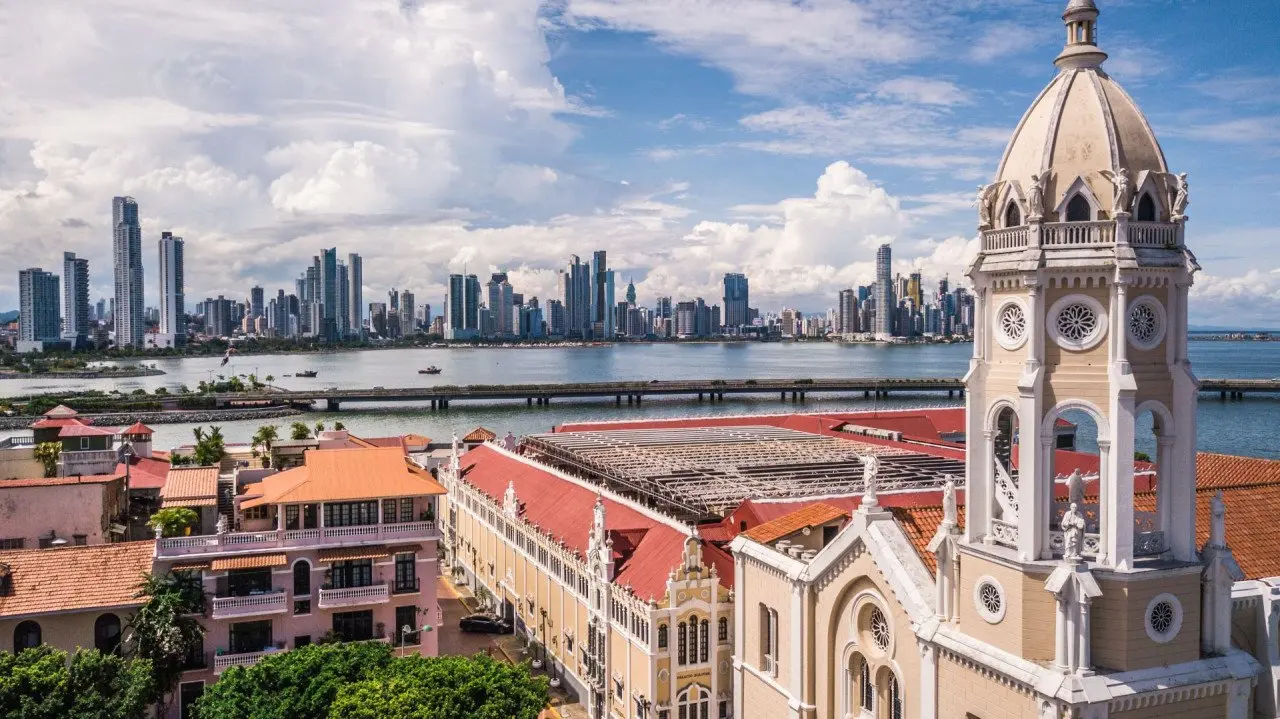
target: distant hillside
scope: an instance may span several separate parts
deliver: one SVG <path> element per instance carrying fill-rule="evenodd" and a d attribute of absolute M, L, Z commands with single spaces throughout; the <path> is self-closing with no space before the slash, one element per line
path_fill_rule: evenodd
<path fill-rule="evenodd" d="M 0 312 L 0 324 L 5 324 L 13 321 L 17 319 L 19 315 L 19 310 L 12 310 L 10 311 Z"/>

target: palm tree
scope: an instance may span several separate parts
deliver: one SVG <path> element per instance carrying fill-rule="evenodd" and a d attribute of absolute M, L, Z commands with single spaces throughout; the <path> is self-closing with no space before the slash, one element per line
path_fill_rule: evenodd
<path fill-rule="evenodd" d="M 263 463 L 264 467 L 270 467 L 270 456 L 272 444 L 279 439 L 278 430 L 274 425 L 265 425 L 259 427 L 252 439 L 253 456 L 258 456 L 258 447 L 261 446 L 265 455 L 263 459 Z"/>
<path fill-rule="evenodd" d="M 291 426 L 291 440 L 305 440 L 310 438 L 310 429 L 304 422 L 294 422 Z"/>
<path fill-rule="evenodd" d="M 323 422 L 317 422 L 315 425 L 315 432 L 317 436 L 321 433 L 325 431 L 325 426 Z"/>
<path fill-rule="evenodd" d="M 334 423 L 333 427 L 335 431 L 345 431 L 345 424 L 339 421 Z"/>

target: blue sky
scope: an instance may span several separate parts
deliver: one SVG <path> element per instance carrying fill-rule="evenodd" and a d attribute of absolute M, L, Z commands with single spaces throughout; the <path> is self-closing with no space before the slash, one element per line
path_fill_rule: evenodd
<path fill-rule="evenodd" d="M 746 270 L 759 308 L 827 309 L 840 288 L 869 281 L 874 246 L 892 241 L 898 270 L 959 277 L 974 246 L 973 188 L 990 179 L 1012 127 L 1054 73 L 1052 59 L 1062 47 L 1061 0 L 547 0 L 374 0 L 358 3 L 108 0 L 92 3 L 55 0 L 17 5 L 0 21 L 0 264 L 0 307 L 16 306 L 16 268 L 59 265 L 63 249 L 90 257 L 95 297 L 109 293 L 109 198 L 130 193 L 141 203 L 150 294 L 154 295 L 155 239 L 166 229 L 188 239 L 188 297 L 243 296 L 253 284 L 291 289 L 292 279 L 322 246 L 365 255 L 365 300 L 377 301 L 390 286 L 415 290 L 421 301 L 439 304 L 448 271 L 508 269 L 525 296 L 551 294 L 566 256 L 605 247 L 617 272 L 636 280 L 642 304 L 662 295 L 715 297 L 722 272 Z M 1143 106 L 1175 171 L 1189 172 L 1193 188 L 1188 239 L 1203 265 L 1192 307 L 1193 322 L 1280 326 L 1280 222 L 1267 210 L 1280 203 L 1280 4 L 1270 1 L 1101 0 L 1100 45 L 1112 56 L 1105 67 Z"/>

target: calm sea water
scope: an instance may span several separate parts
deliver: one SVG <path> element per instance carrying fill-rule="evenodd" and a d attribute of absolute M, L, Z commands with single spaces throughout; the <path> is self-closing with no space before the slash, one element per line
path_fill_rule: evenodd
<path fill-rule="evenodd" d="M 310 355 L 246 356 L 221 367 L 219 358 L 146 360 L 168 373 L 163 376 L 115 380 L 0 380 L 0 396 L 80 389 L 131 391 L 136 388 L 194 386 L 219 374 L 250 373 L 275 376 L 275 384 L 290 388 L 327 387 L 404 387 L 448 384 L 542 383 L 697 378 L 791 378 L 963 376 L 972 350 L 970 345 L 887 346 L 822 343 L 730 343 L 722 344 L 643 344 L 575 348 L 443 349 L 387 350 Z M 439 439 L 483 425 L 501 434 L 545 431 L 566 421 L 785 412 L 943 406 L 959 403 L 936 395 L 899 395 L 876 401 L 848 396 L 811 395 L 803 405 L 786 404 L 771 396 L 731 399 L 719 405 L 675 398 L 646 398 L 641 407 L 615 406 L 613 400 L 559 400 L 547 407 L 526 407 L 523 402 L 487 403 L 457 402 L 445 413 L 407 404 L 345 405 L 339 414 L 318 412 L 303 418 L 309 422 L 341 420 L 356 435 L 377 436 L 415 432 Z M 1280 398 L 1257 396 L 1229 403 L 1207 394 L 1199 402 L 1199 447 L 1207 451 L 1280 458 L 1274 425 L 1280 417 Z M 1280 378 L 1280 342 L 1192 342 L 1190 352 L 1196 374 L 1201 377 Z M 190 442 L 192 425 L 157 425 L 158 448 Z M 247 441 L 261 421 L 222 422 L 228 441 Z M 432 365 L 444 368 L 440 376 L 419 375 L 416 370 Z M 318 371 L 315 378 L 284 377 L 308 369 Z M 284 426 L 293 419 L 275 420 Z"/>

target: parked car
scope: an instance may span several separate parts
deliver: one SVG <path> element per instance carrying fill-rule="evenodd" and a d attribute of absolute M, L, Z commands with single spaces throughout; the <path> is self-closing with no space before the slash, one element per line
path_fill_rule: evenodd
<path fill-rule="evenodd" d="M 463 617 L 459 624 L 461 630 L 466 632 L 483 633 L 507 633 L 511 631 L 511 625 L 501 617 L 492 614 L 478 613 Z"/>

